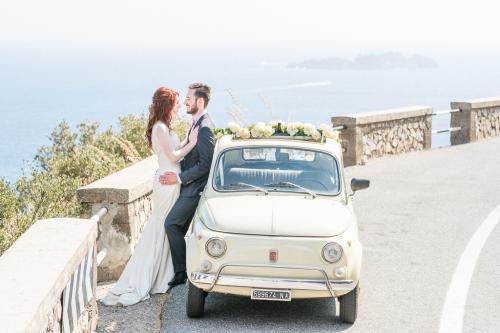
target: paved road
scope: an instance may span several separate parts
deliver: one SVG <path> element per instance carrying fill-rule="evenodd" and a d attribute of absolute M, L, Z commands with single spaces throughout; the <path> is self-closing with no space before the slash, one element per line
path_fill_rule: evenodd
<path fill-rule="evenodd" d="M 254 302 L 244 298 L 208 295 L 205 318 L 194 320 L 188 319 L 185 314 L 185 287 L 174 288 L 167 301 L 163 314 L 164 326 L 162 332 L 342 332 L 438 332 L 442 310 L 449 285 L 462 253 L 475 231 L 500 202 L 500 139 L 490 139 L 483 142 L 374 160 L 365 166 L 347 168 L 348 176 L 371 179 L 371 188 L 356 194 L 355 201 L 360 227 L 360 236 L 364 246 L 359 315 L 355 325 L 344 325 L 335 316 L 335 304 L 330 300 L 295 300 L 290 303 Z M 500 259 L 500 225 L 490 235 L 480 255 L 472 278 L 465 308 L 463 332 L 497 332 L 500 324 Z"/>
<path fill-rule="evenodd" d="M 188 319 L 185 314 L 185 301 L 187 294 L 187 286 L 175 287 L 169 296 L 163 315 L 163 332 L 301 332 L 329 332 L 342 331 L 351 326 L 340 323 L 333 315 L 336 308 L 333 300 L 295 300 L 290 303 L 280 302 L 256 302 L 244 297 L 228 296 L 217 294 L 209 294 L 206 300 L 205 311 L 205 317 L 200 319 Z"/>

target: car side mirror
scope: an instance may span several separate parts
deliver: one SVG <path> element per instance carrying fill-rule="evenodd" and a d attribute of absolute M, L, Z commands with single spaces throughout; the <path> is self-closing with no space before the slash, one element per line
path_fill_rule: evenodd
<path fill-rule="evenodd" d="M 357 192 L 356 191 L 368 188 L 370 185 L 370 181 L 366 179 L 359 179 L 353 178 L 351 181 L 351 189 L 353 192 Z"/>

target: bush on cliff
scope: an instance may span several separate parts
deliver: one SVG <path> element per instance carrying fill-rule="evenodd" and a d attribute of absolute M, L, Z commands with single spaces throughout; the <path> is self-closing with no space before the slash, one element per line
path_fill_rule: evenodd
<path fill-rule="evenodd" d="M 2 253 L 4 249 L 8 247 L 11 242 L 10 231 L 8 231 L 10 226 L 9 221 L 15 216 L 17 209 L 17 199 L 14 188 L 8 182 L 3 179 L 0 179 L 0 253 Z"/>
<path fill-rule="evenodd" d="M 51 144 L 40 148 L 31 166 L 24 170 L 23 175 L 14 185 L 0 178 L 0 255 L 27 229 L 36 221 L 40 219 L 56 217 L 77 217 L 82 214 L 83 208 L 76 199 L 76 189 L 104 177 L 144 158 L 151 154 L 144 135 L 146 127 L 146 117 L 126 116 L 119 119 L 119 130 L 115 132 L 112 128 L 99 132 L 99 123 L 85 123 L 77 126 L 77 132 L 73 131 L 67 122 L 60 123 L 52 132 L 50 136 Z M 189 121 L 178 118 L 174 120 L 174 130 L 182 140 L 190 125 Z"/>

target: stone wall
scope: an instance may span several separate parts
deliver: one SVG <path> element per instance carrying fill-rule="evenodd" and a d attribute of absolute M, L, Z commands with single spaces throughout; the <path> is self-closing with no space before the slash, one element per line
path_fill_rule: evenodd
<path fill-rule="evenodd" d="M 476 132 L 476 137 L 478 140 L 494 136 L 500 135 L 500 106 L 495 108 L 480 109 L 475 112 Z"/>
<path fill-rule="evenodd" d="M 97 302 L 94 298 L 90 303 L 86 305 L 82 314 L 77 322 L 74 332 L 83 333 L 91 333 L 96 332 L 97 328 L 98 316 L 98 311 Z"/>
<path fill-rule="evenodd" d="M 451 133 L 451 143 L 452 145 L 472 142 L 494 136 L 500 136 L 500 97 L 492 97 L 494 98 L 479 99 L 460 102 L 451 102 L 451 108 L 461 110 L 451 115 L 451 127 L 461 127 L 461 130 Z"/>
<path fill-rule="evenodd" d="M 378 123 L 367 125 L 363 137 L 363 145 L 364 149 L 363 156 L 364 160 L 389 154 L 399 154 L 412 151 L 423 150 L 425 143 L 424 138 L 427 127 L 427 123 L 424 118 L 409 118 L 409 119 Z"/>
<path fill-rule="evenodd" d="M 98 252 L 105 247 L 108 251 L 107 255 L 98 268 L 98 281 L 114 280 L 119 277 L 132 253 L 146 223 L 152 213 L 152 178 L 157 167 L 157 159 L 153 156 L 77 190 L 77 196 L 79 201 L 89 207 L 87 216 L 94 214 L 105 205 L 110 211 L 99 223 L 99 233 L 97 241 Z"/>
<path fill-rule="evenodd" d="M 96 298 L 97 263 L 96 254 L 97 223 L 93 220 L 69 218 L 58 218 L 38 221 L 34 224 L 0 257 L 0 294 L 2 298 L 0 305 L 0 332 L 60 332 L 86 333 L 95 332 L 98 318 Z"/>
<path fill-rule="evenodd" d="M 78 333 L 91 333 L 96 331 L 97 327 L 98 314 L 97 307 L 97 302 L 95 298 L 93 298 L 90 303 L 86 305 L 82 313 L 77 322 L 73 332 Z M 48 317 L 47 322 L 48 321 L 47 327 L 41 332 L 50 333 L 59 333 L 63 332 L 62 323 L 63 318 L 62 307 L 62 294 L 59 298 L 52 311 L 49 312 L 47 316 Z"/>
<path fill-rule="evenodd" d="M 52 310 L 47 314 L 48 318 L 47 320 L 48 322 L 47 326 L 44 332 L 49 333 L 57 332 L 61 332 L 62 330 L 62 294 L 58 299 Z"/>
<path fill-rule="evenodd" d="M 431 148 L 432 107 L 415 106 L 381 111 L 352 114 L 341 116 L 332 117 L 332 122 L 333 126 L 338 126 L 343 125 L 347 127 L 341 131 L 340 137 L 344 150 L 344 166 L 363 164 L 370 159 L 387 155 L 392 155 Z"/>

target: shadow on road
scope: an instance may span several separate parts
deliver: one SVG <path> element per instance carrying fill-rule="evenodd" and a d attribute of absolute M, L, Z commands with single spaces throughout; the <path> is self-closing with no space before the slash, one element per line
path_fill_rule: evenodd
<path fill-rule="evenodd" d="M 245 297 L 239 297 L 216 294 L 209 294 L 206 300 L 205 315 L 202 319 L 190 319 L 186 317 L 185 306 L 187 286 L 173 288 L 168 298 L 163 313 L 163 323 L 162 332 L 248 332 L 339 332 L 348 329 L 351 325 L 342 324 L 336 314 L 336 305 L 332 299 L 304 300 L 294 300 L 287 302 L 253 301 Z"/>

